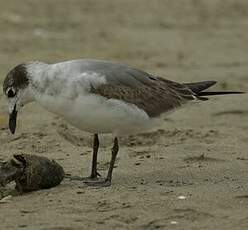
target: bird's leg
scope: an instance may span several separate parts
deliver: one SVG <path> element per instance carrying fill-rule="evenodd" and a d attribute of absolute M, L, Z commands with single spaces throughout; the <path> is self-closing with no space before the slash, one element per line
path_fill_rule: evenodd
<path fill-rule="evenodd" d="M 91 174 L 89 177 L 83 178 L 84 183 L 93 182 L 97 181 L 97 177 L 101 175 L 97 172 L 97 157 L 99 146 L 99 141 L 98 134 L 94 134 L 93 149 L 92 167 Z"/>
<path fill-rule="evenodd" d="M 99 141 L 98 134 L 94 134 L 93 145 L 93 153 L 92 164 L 91 175 L 88 177 L 83 177 L 73 176 L 69 176 L 67 177 L 71 179 L 69 180 L 77 180 L 82 181 L 86 183 L 94 182 L 98 180 L 98 176 L 102 176 L 97 172 L 97 157 L 99 146 Z"/>
<path fill-rule="evenodd" d="M 86 181 L 85 183 L 90 186 L 97 186 L 106 187 L 111 185 L 112 175 L 115 162 L 116 158 L 119 149 L 118 140 L 116 136 L 114 139 L 114 144 L 112 148 L 112 154 L 110 164 L 108 171 L 107 176 L 106 178 L 102 180 L 92 181 Z"/>
<path fill-rule="evenodd" d="M 113 170 L 116 159 L 117 154 L 118 154 L 119 149 L 118 140 L 116 136 L 114 139 L 114 144 L 111 150 L 112 152 L 112 154 L 109 168 L 107 176 L 105 180 L 105 181 L 110 183 L 111 184 Z"/>
<path fill-rule="evenodd" d="M 98 178 L 96 177 L 101 175 L 97 172 L 97 157 L 99 146 L 99 141 L 98 134 L 94 134 L 93 150 L 92 166 L 92 169 L 90 177 L 92 179 Z"/>

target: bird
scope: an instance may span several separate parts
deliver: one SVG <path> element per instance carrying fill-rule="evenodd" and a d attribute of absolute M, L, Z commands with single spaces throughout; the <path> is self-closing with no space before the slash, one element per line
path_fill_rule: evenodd
<path fill-rule="evenodd" d="M 18 111 L 27 104 L 32 102 L 36 102 L 49 111 L 57 115 L 72 125 L 79 129 L 87 132 L 93 134 L 93 153 L 91 169 L 91 173 L 89 177 L 82 178 L 83 182 L 90 186 L 101 186 L 103 187 L 111 185 L 114 165 L 119 149 L 118 138 L 123 135 L 137 134 L 148 130 L 155 126 L 160 115 L 180 107 L 188 102 L 209 100 L 207 96 L 227 94 L 235 94 L 244 93 L 234 91 L 220 92 L 204 91 L 216 83 L 216 81 L 205 81 L 189 83 L 180 83 L 166 79 L 130 66 L 125 64 L 110 61 L 91 59 L 75 59 L 49 64 L 45 62 L 35 61 L 23 63 L 16 66 L 8 72 L 3 83 L 3 92 L 7 99 L 9 116 L 9 128 L 12 134 L 15 134 L 17 115 Z M 97 159 L 99 144 L 98 134 L 112 133 L 113 137 L 113 146 L 111 150 L 111 157 L 108 171 L 105 178 L 101 177 L 97 169 Z"/>

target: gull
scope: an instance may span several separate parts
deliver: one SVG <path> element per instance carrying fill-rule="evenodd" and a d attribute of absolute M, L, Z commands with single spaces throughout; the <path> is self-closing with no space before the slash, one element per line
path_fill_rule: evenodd
<path fill-rule="evenodd" d="M 123 135 L 135 134 L 147 131 L 155 126 L 160 115 L 180 107 L 188 102 L 195 101 L 203 101 L 209 99 L 205 96 L 240 93 L 242 92 L 208 92 L 204 90 L 214 85 L 217 81 L 207 81 L 182 84 L 159 77 L 121 63 L 115 63 L 107 61 L 88 59 L 77 59 L 51 64 L 37 61 L 24 63 L 18 65 L 8 72 L 3 84 L 3 91 L 8 100 L 9 120 L 9 128 L 12 134 L 15 134 L 16 126 L 17 112 L 25 105 L 31 102 L 35 101 L 47 110 L 59 116 L 72 125 L 79 129 L 93 134 L 93 153 L 91 173 L 89 177 L 82 179 L 87 185 L 96 186 L 111 186 L 112 174 L 117 154 L 119 149 L 118 138 Z M 98 134 L 103 134 L 106 133 L 111 133 L 114 138 L 110 163 L 106 178 L 102 178 L 97 170 L 97 157 L 99 145 Z"/>

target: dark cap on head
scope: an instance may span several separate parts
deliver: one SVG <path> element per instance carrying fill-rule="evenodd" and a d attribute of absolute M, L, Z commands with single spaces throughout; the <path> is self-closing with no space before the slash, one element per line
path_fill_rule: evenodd
<path fill-rule="evenodd" d="M 28 80 L 26 65 L 24 64 L 20 64 L 11 70 L 7 75 L 3 83 L 3 91 L 5 95 L 9 98 L 12 98 L 16 96 L 19 89 L 25 88 L 28 85 L 29 79 Z M 12 134 L 14 134 L 16 129 L 17 110 L 16 101 L 17 100 L 16 98 L 13 102 L 15 103 L 11 111 L 9 111 L 9 128 Z"/>
<path fill-rule="evenodd" d="M 13 87 L 17 92 L 19 88 L 23 88 L 27 86 L 29 81 L 27 76 L 27 72 L 25 64 L 20 64 L 11 70 L 7 75 L 3 83 L 3 92 L 6 93 L 6 91 L 9 87 Z"/>

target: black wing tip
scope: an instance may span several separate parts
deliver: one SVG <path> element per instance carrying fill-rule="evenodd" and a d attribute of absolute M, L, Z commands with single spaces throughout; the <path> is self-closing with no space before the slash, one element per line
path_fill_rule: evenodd
<path fill-rule="evenodd" d="M 190 83 L 186 83 L 182 84 L 184 85 L 190 89 L 191 91 L 197 95 L 201 92 L 209 88 L 217 83 L 217 81 L 211 80 L 207 80 L 209 81 L 203 81 Z"/>
<path fill-rule="evenodd" d="M 202 91 L 204 92 L 200 92 L 197 96 L 208 96 L 221 95 L 236 94 L 244 94 L 247 92 L 237 91 L 213 91 L 215 92 L 211 91 Z"/>
<path fill-rule="evenodd" d="M 211 86 L 217 83 L 217 81 L 215 80 L 209 80 L 204 82 L 207 83 Z"/>

